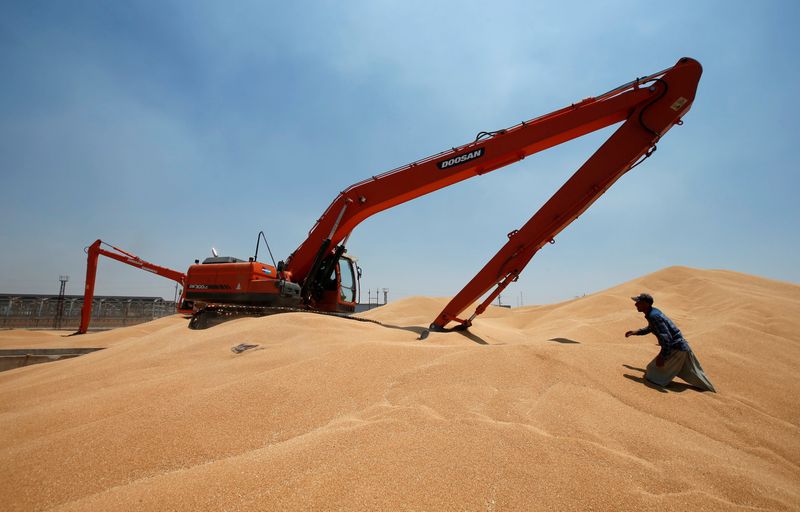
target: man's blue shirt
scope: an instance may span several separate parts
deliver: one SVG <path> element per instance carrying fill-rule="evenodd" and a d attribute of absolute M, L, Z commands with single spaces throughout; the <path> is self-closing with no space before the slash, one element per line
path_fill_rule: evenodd
<path fill-rule="evenodd" d="M 661 349 L 660 355 L 664 358 L 668 357 L 675 351 L 682 351 L 686 352 L 690 351 L 688 344 L 683 337 L 681 332 L 673 322 L 657 308 L 651 308 L 650 312 L 644 315 L 648 322 L 648 326 L 635 332 L 636 335 L 654 334 L 657 338 Z"/>

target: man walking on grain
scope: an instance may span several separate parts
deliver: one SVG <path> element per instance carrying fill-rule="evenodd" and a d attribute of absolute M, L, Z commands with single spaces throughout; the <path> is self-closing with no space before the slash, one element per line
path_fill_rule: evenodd
<path fill-rule="evenodd" d="M 659 353 L 646 367 L 645 378 L 649 381 L 660 386 L 666 386 L 677 376 L 689 384 L 702 390 L 717 392 L 705 374 L 700 364 L 688 344 L 675 324 L 665 315 L 660 310 L 653 307 L 653 297 L 645 292 L 632 298 L 638 311 L 644 314 L 649 326 L 633 331 L 627 331 L 624 336 L 639 336 L 652 333 L 656 336 L 661 349 Z"/>

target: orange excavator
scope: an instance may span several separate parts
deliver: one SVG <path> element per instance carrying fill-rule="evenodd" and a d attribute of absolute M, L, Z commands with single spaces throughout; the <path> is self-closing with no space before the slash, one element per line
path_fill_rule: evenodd
<path fill-rule="evenodd" d="M 345 244 L 353 229 L 361 222 L 376 213 L 469 178 L 482 175 L 554 146 L 619 122 L 621 126 L 532 217 L 524 226 L 509 233 L 507 243 L 447 305 L 430 325 L 430 330 L 445 330 L 451 322 L 464 329 L 512 282 L 516 280 L 533 255 L 580 215 L 620 177 L 652 154 L 662 136 L 675 124 L 680 124 L 693 102 L 703 67 L 695 60 L 683 57 L 672 67 L 625 84 L 597 97 L 592 97 L 545 115 L 502 130 L 479 133 L 474 141 L 354 184 L 339 194 L 314 225 L 308 236 L 285 262 L 269 265 L 253 260 L 216 259 L 191 266 L 187 272 L 186 299 L 195 303 L 194 327 L 203 324 L 203 316 L 235 314 L 268 314 L 287 307 L 330 312 L 353 312 L 355 304 L 357 265 L 345 254 Z M 468 318 L 461 318 L 460 314 L 491 290 Z"/>
<path fill-rule="evenodd" d="M 379 212 L 472 177 L 483 175 L 554 146 L 617 123 L 623 123 L 552 197 L 520 228 L 508 234 L 508 241 L 447 305 L 430 324 L 430 330 L 439 331 L 467 328 L 509 284 L 515 281 L 534 254 L 581 214 L 624 174 L 652 155 L 662 136 L 682 119 L 691 107 L 702 71 L 700 63 L 690 58 L 681 58 L 674 66 L 630 82 L 609 91 L 506 129 L 479 133 L 473 141 L 354 184 L 340 193 L 323 213 L 299 247 L 285 260 L 270 265 L 257 261 L 258 241 L 255 256 L 246 261 L 228 257 L 213 257 L 189 267 L 185 279 L 185 300 L 195 307 L 190 327 L 201 328 L 231 316 L 272 314 L 284 311 L 310 311 L 343 314 L 354 312 L 360 271 L 353 258 L 346 254 L 345 246 L 352 231 L 362 221 Z M 473 313 L 464 317 L 463 312 L 483 298 Z"/>
<path fill-rule="evenodd" d="M 137 256 L 111 245 L 105 243 L 100 240 L 96 241 L 86 248 L 87 258 L 87 269 L 83 304 L 81 311 L 81 320 L 78 330 L 75 334 L 83 334 L 87 332 L 90 324 L 99 256 L 104 256 L 172 280 L 181 285 L 185 294 L 185 285 L 186 277 L 184 273 L 154 264 L 141 259 Z M 179 313 L 192 314 L 193 310 L 190 304 L 186 303 L 182 296 L 177 309 Z"/>

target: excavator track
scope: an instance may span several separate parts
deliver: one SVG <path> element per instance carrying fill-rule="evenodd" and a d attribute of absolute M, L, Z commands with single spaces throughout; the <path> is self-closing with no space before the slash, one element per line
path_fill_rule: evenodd
<path fill-rule="evenodd" d="M 208 305 L 194 313 L 189 322 L 189 328 L 195 330 L 206 329 L 230 320 L 245 317 L 259 317 L 287 313 L 311 313 L 317 315 L 330 316 L 385 326 L 379 321 L 357 317 L 345 313 L 317 311 L 312 309 L 278 306 L 251 306 L 218 304 L 220 305 Z"/>

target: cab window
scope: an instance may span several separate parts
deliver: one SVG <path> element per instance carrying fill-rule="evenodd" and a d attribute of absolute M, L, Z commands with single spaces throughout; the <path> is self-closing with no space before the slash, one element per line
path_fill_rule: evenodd
<path fill-rule="evenodd" d="M 355 302 L 356 298 L 356 289 L 352 266 L 349 260 L 340 260 L 339 266 L 340 276 L 340 297 L 342 302 Z"/>

